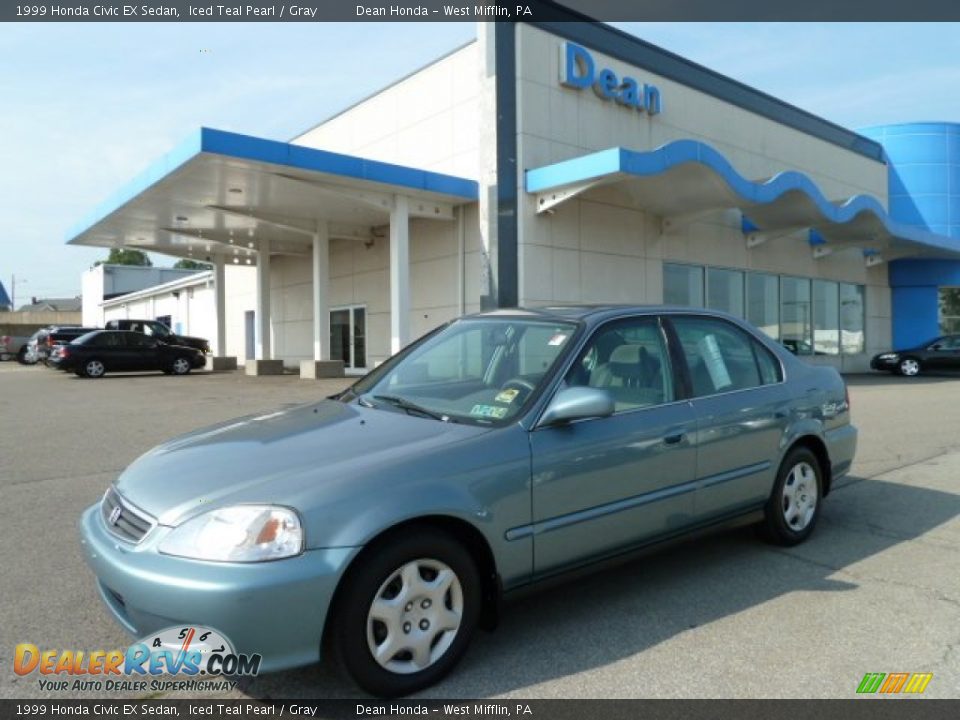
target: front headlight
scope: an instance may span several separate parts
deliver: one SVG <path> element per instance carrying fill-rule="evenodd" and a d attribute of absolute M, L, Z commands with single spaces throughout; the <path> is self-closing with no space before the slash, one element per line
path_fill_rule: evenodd
<path fill-rule="evenodd" d="M 160 544 L 159 553 L 201 560 L 233 562 L 259 562 L 294 556 L 302 551 L 303 533 L 299 517 L 293 510 L 284 507 L 265 505 L 238 505 L 211 511 L 190 520 L 175 528 Z"/>
<path fill-rule="evenodd" d="M 894 361 L 898 359 L 898 353 L 886 353 L 878 356 L 878 360 L 892 360 Z"/>

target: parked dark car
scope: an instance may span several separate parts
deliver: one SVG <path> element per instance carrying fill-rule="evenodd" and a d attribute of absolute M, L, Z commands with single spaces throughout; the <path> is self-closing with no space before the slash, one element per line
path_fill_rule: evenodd
<path fill-rule="evenodd" d="M 871 369 L 891 372 L 909 377 L 913 377 L 930 370 L 960 370 L 960 335 L 945 335 L 933 339 L 913 348 L 882 353 L 874 356 L 871 362 Z"/>
<path fill-rule="evenodd" d="M 831 486 L 851 468 L 857 439 L 844 383 L 835 368 L 809 366 L 744 321 L 712 311 L 653 307 L 590 307 L 505 310 L 456 320 L 404 349 L 333 399 L 231 421 L 162 444 L 137 459 L 80 520 L 85 558 L 97 576 L 101 599 L 124 627 L 141 637 L 170 626 L 209 625 L 226 635 L 236 652 L 262 654 L 261 673 L 310 664 L 326 649 L 366 691 L 379 695 L 406 695 L 439 681 L 461 658 L 477 625 L 494 626 L 502 598 L 540 581 L 727 523 L 759 522 L 769 540 L 791 546 L 809 537 Z M 600 592 L 588 608 L 570 608 L 586 622 L 605 611 Z"/>
<path fill-rule="evenodd" d="M 205 362 L 204 354 L 195 348 L 166 344 L 144 334 L 130 331 L 97 330 L 81 336 L 61 349 L 58 364 L 61 369 L 74 371 L 78 376 L 96 378 L 108 372 L 143 371 L 155 370 L 170 374 L 184 375 L 195 369 L 203 367 Z"/>
<path fill-rule="evenodd" d="M 70 326 L 51 326 L 50 328 L 38 332 L 35 339 L 31 339 L 28 352 L 36 356 L 36 361 L 47 363 L 52 350 L 58 345 L 64 345 L 87 333 L 97 330 L 97 328 Z"/>
<path fill-rule="evenodd" d="M 131 331 L 138 332 L 154 338 L 168 345 L 175 345 L 195 348 L 204 353 L 210 353 L 209 341 L 203 338 L 180 335 L 171 331 L 169 327 L 163 323 L 155 320 L 129 319 L 116 319 L 105 322 L 105 329 Z"/>

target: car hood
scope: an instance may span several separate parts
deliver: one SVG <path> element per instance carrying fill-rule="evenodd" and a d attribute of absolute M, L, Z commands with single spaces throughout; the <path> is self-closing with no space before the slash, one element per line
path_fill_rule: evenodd
<path fill-rule="evenodd" d="M 178 335 L 177 336 L 168 338 L 164 343 L 173 346 L 193 347 L 203 345 L 207 345 L 208 341 L 204 338 L 190 336 Z"/>
<path fill-rule="evenodd" d="M 374 409 L 329 400 L 233 420 L 170 440 L 141 456 L 122 473 L 115 486 L 127 500 L 169 526 L 212 508 L 234 503 L 272 503 L 302 508 L 304 501 L 315 502 L 325 494 L 335 496 L 337 486 L 386 469 L 439 448 L 490 431 L 482 427 L 438 421 L 388 409 Z"/>

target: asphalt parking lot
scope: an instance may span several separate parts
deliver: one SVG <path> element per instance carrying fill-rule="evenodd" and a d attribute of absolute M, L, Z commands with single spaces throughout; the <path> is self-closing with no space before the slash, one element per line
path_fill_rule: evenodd
<path fill-rule="evenodd" d="M 865 672 L 933 672 L 926 696 L 960 698 L 960 377 L 901 378 L 868 376 L 849 378 L 855 423 L 862 437 L 854 472 L 827 498 L 818 528 L 810 542 L 793 549 L 773 548 L 745 528 L 677 546 L 662 553 L 531 596 L 510 606 L 498 631 L 478 634 L 462 665 L 444 682 L 427 693 L 430 697 L 602 698 L 615 697 L 851 697 Z M 342 386 L 342 381 L 305 381 L 293 376 L 250 378 L 235 374 L 110 376 L 96 381 L 8 362 L 0 364 L 0 549 L 3 557 L 0 608 L 0 697 L 42 697 L 35 675 L 19 679 L 12 671 L 13 648 L 21 641 L 47 648 L 95 650 L 125 647 L 130 640 L 103 609 L 78 549 L 76 519 L 129 462 L 160 441 L 178 433 L 238 415 L 321 398 Z M 243 694 L 261 699 L 352 697 L 357 691 L 324 666 L 256 678 Z"/>

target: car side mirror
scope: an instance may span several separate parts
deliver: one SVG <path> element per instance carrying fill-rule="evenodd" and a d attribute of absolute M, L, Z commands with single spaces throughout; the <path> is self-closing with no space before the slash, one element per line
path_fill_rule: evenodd
<path fill-rule="evenodd" d="M 938 351 L 943 349 L 943 345 L 940 343 L 934 343 L 930 348 L 931 350 Z"/>
<path fill-rule="evenodd" d="M 552 400 L 543 415 L 539 424 L 543 426 L 560 424 L 582 419 L 607 417 L 613 414 L 615 410 L 614 400 L 608 392 L 602 389 L 587 387 L 569 387 L 558 392 Z"/>

